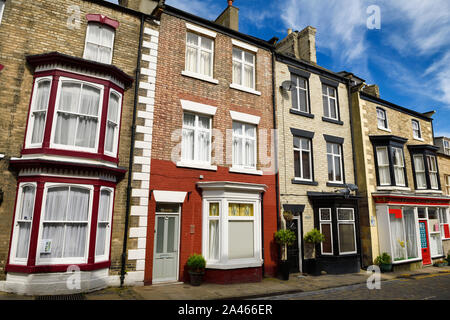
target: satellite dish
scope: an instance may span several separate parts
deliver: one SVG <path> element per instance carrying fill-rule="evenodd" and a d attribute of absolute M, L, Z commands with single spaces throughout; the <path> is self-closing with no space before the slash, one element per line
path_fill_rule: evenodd
<path fill-rule="evenodd" d="M 286 91 L 292 91 L 294 89 L 295 85 L 295 83 L 293 81 L 287 80 L 282 83 L 281 88 Z"/>
<path fill-rule="evenodd" d="M 347 188 L 348 186 L 349 190 L 354 191 L 358 191 L 358 186 L 354 184 L 347 184 Z"/>

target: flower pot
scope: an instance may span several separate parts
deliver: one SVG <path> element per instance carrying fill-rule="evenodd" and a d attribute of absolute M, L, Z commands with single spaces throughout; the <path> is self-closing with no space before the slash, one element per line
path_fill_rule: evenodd
<path fill-rule="evenodd" d="M 280 269 L 281 275 L 283 280 L 289 280 L 290 266 L 290 262 L 287 260 L 282 260 L 280 264 Z"/>
<path fill-rule="evenodd" d="M 204 272 L 199 272 L 189 271 L 190 279 L 190 284 L 193 286 L 199 286 L 202 284 L 203 280 Z"/>
<path fill-rule="evenodd" d="M 380 264 L 379 267 L 380 267 L 380 271 L 383 272 L 391 272 L 392 270 L 392 264 Z"/>

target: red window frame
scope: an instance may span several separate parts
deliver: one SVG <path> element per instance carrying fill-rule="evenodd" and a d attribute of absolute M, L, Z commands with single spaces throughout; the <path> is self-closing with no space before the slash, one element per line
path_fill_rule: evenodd
<path fill-rule="evenodd" d="M 33 85 L 29 104 L 26 128 L 24 139 L 23 147 L 21 155 L 32 154 L 50 154 L 64 156 L 81 157 L 98 160 L 103 160 L 117 164 L 119 163 L 118 154 L 118 147 L 120 144 L 120 134 L 122 122 L 123 102 L 124 89 L 120 87 L 111 81 L 98 78 L 91 76 L 78 74 L 76 73 L 54 69 L 54 70 L 38 72 L 34 73 Z M 102 112 L 100 116 L 100 127 L 98 145 L 96 152 L 79 151 L 62 149 L 52 148 L 50 142 L 53 120 L 56 110 L 56 98 L 58 93 L 59 83 L 61 77 L 73 79 L 104 86 Z M 27 145 L 27 137 L 29 128 L 30 116 L 35 85 L 37 79 L 42 77 L 51 77 L 51 83 L 50 94 L 45 125 L 43 142 L 41 148 L 29 148 Z M 105 150 L 104 145 L 105 141 L 107 118 L 109 100 L 111 89 L 115 90 L 122 95 L 120 106 L 119 121 L 119 133 L 117 143 L 117 152 L 115 157 L 105 154 Z"/>
<path fill-rule="evenodd" d="M 66 178 L 53 176 L 51 177 L 46 176 L 44 177 L 22 177 L 18 179 L 13 218 L 15 222 L 18 197 L 20 190 L 20 184 L 25 183 L 37 183 L 36 188 L 32 223 L 30 235 L 27 263 L 26 265 L 19 265 L 10 263 L 14 226 L 12 226 L 10 237 L 10 242 L 7 261 L 5 272 L 36 273 L 61 272 L 66 272 L 70 266 L 75 264 L 56 264 L 36 265 L 36 261 L 39 239 L 38 240 L 42 207 L 45 199 L 43 199 L 45 183 L 80 184 L 90 185 L 94 187 L 91 218 L 91 222 L 89 232 L 89 242 L 87 263 L 77 264 L 81 271 L 86 271 L 109 268 L 111 264 L 111 245 L 109 247 L 108 259 L 100 262 L 95 262 L 95 256 L 98 215 L 100 193 L 101 187 L 107 187 L 113 189 L 113 201 L 111 221 L 111 231 L 109 237 L 109 241 L 111 244 L 112 237 L 112 227 L 114 219 L 114 212 L 116 183 L 104 180 L 92 179 Z"/>

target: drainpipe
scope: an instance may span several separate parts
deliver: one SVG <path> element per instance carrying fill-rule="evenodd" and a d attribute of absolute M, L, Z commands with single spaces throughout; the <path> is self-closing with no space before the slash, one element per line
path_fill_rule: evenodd
<path fill-rule="evenodd" d="M 281 229 L 280 212 L 280 200 L 279 181 L 279 177 L 278 158 L 277 160 L 278 152 L 278 140 L 275 135 L 274 143 L 275 143 L 274 151 L 275 157 L 274 157 L 276 173 L 275 174 L 276 201 L 277 223 L 277 230 Z M 275 51 L 273 47 L 272 52 L 272 92 L 273 114 L 273 127 L 277 135 L 276 111 L 276 93 L 275 82 L 276 84 L 275 75 Z"/>
<path fill-rule="evenodd" d="M 130 214 L 131 200 L 131 194 L 132 188 L 131 184 L 132 180 L 132 169 L 133 165 L 134 153 L 136 121 L 137 106 L 138 100 L 138 95 L 140 75 L 142 50 L 142 46 L 144 26 L 145 15 L 141 14 L 139 42 L 137 62 L 135 80 L 135 90 L 134 97 L 133 114 L 131 130 L 131 143 L 129 159 L 128 180 L 127 188 L 126 209 L 123 244 L 123 250 L 121 260 L 120 287 L 123 287 L 125 275 L 126 256 L 128 235 L 129 218 Z"/>

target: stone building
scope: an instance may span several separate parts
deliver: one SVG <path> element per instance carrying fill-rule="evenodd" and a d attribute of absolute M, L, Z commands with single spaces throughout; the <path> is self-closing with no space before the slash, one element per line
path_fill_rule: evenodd
<path fill-rule="evenodd" d="M 450 138 L 446 137 L 434 137 L 434 144 L 439 148 L 437 152 L 437 156 L 438 166 L 440 171 L 440 175 L 441 183 L 442 190 L 445 195 L 450 197 Z M 450 215 L 448 214 L 447 216 L 443 215 L 441 223 L 442 224 L 441 233 L 442 239 L 448 239 L 445 241 L 443 241 L 443 251 L 446 256 L 450 255 Z"/>
<path fill-rule="evenodd" d="M 134 139 L 132 125 L 144 125 L 145 117 L 140 116 L 151 108 L 152 104 L 149 100 L 155 80 L 149 64 L 156 60 L 158 37 L 158 20 L 151 12 L 159 5 L 154 1 L 148 1 L 145 13 L 107 2 L 94 0 L 26 1 L 0 1 L 0 107 L 0 187 L 3 195 L 0 204 L 0 290 L 33 295 L 69 293 L 93 290 L 122 282 L 134 284 L 133 271 L 138 268 L 134 259 L 126 260 L 124 241 L 128 224 L 128 187 L 130 169 L 141 170 L 140 165 L 130 163 L 130 147 Z M 128 248 L 137 246 L 136 240 L 130 239 Z M 136 147 L 133 152 L 140 156 L 143 151 Z M 138 102 L 136 98 L 137 94 L 146 96 Z M 138 222 L 131 220 L 131 226 Z M 125 271 L 130 271 L 125 279 Z M 137 187 L 134 181 L 131 187 Z"/>
<path fill-rule="evenodd" d="M 360 272 L 360 255 L 358 198 L 355 193 L 354 156 L 352 140 L 352 121 L 349 103 L 349 88 L 351 81 L 347 78 L 317 65 L 315 40 L 316 28 L 308 27 L 299 32 L 289 29 L 287 37 L 277 43 L 275 53 L 275 92 L 278 141 L 279 186 L 284 225 L 296 232 L 298 241 L 289 249 L 288 258 L 291 263 L 291 271 L 339 273 Z M 325 241 L 315 246 L 304 242 L 303 237 L 315 227 L 325 236 Z M 286 222 L 283 215 L 288 212 L 293 213 L 293 219 Z"/>
<path fill-rule="evenodd" d="M 357 173 L 357 183 L 363 199 L 360 204 L 362 251 L 364 255 L 364 266 L 371 265 L 376 257 L 386 251 L 392 258 L 394 270 L 412 269 L 431 264 L 433 260 L 444 257 L 443 240 L 449 235 L 441 232 L 447 228 L 445 223 L 448 219 L 450 198 L 442 192 L 440 167 L 437 160 L 438 147 L 434 146 L 432 116 L 434 112 L 420 113 L 381 99 L 377 85 L 369 86 L 359 80 L 357 85 L 352 88 L 352 111 Z"/>

